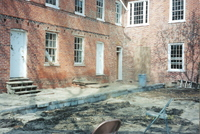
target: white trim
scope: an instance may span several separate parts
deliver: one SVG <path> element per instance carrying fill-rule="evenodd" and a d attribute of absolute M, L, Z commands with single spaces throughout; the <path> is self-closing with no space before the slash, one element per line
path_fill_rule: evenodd
<path fill-rule="evenodd" d="M 185 72 L 185 65 L 184 56 L 185 58 L 184 51 L 184 43 L 169 43 L 168 46 L 168 70 L 166 71 L 171 72 Z M 182 45 L 182 69 L 171 69 L 171 46 L 174 45 Z"/>
<path fill-rule="evenodd" d="M 85 17 L 85 0 L 82 0 L 84 2 L 82 3 L 82 10 L 83 10 L 83 13 L 80 13 L 80 12 L 75 11 L 75 14 L 80 15 L 80 16 L 84 16 Z M 76 3 L 75 3 L 75 6 L 76 6 Z M 75 2 L 77 2 L 75 1 Z"/>
<path fill-rule="evenodd" d="M 118 80 L 123 80 L 123 64 L 122 66 L 123 62 L 123 48 L 120 46 L 115 47 L 117 48 L 121 48 L 119 49 L 121 50 L 116 52 L 119 53 L 118 62 L 118 71 L 117 69 L 118 75 Z"/>
<path fill-rule="evenodd" d="M 96 44 L 96 75 L 104 75 L 104 43 L 102 42 L 97 41 Z M 100 43 L 102 47 L 102 64 L 101 62 L 102 66 L 102 71 L 101 69 L 102 73 L 98 73 L 97 67 L 99 62 L 97 62 L 98 60 L 98 56 L 97 58 L 98 54 L 97 51 L 97 47 Z"/>
<path fill-rule="evenodd" d="M 150 10 L 149 12 L 150 7 L 150 3 L 149 0 L 139 0 L 135 1 L 132 1 L 128 2 L 128 13 L 127 17 L 128 15 L 127 27 L 142 26 L 148 26 L 149 24 L 149 16 L 150 12 L 149 14 Z M 143 19 L 143 23 L 141 24 L 134 24 L 134 4 L 139 2 L 144 2 L 143 9 L 144 9 L 143 14 L 144 12 Z M 133 4 L 132 15 L 133 20 L 132 18 L 132 24 L 130 24 L 130 13 L 131 9 L 130 11 L 130 6 L 131 2 Z M 146 2 L 148 2 L 148 14 L 146 14 Z M 147 24 L 146 21 L 146 15 L 148 15 L 147 18 Z"/>
<path fill-rule="evenodd" d="M 83 36 L 75 36 L 74 39 L 77 38 L 81 38 L 82 40 L 82 56 L 81 54 L 82 59 L 81 63 L 78 63 L 74 61 L 74 66 L 85 66 L 84 60 L 85 56 L 84 54 L 85 50 L 84 46 L 85 47 L 84 43 L 85 41 L 85 40 Z M 74 43 L 74 52 L 75 50 L 75 41 Z"/>
<path fill-rule="evenodd" d="M 115 24 L 119 26 L 122 26 L 122 4 L 118 1 L 116 1 L 115 4 Z M 117 15 L 116 8 L 116 4 L 120 5 L 119 6 L 119 15 L 120 13 L 119 23 L 116 22 L 116 13 Z"/>
<path fill-rule="evenodd" d="M 97 20 L 105 22 L 105 0 L 103 0 L 103 5 L 102 18 L 96 18 Z M 96 0 L 96 1 L 97 1 L 98 0 Z M 96 4 L 96 6 L 97 6 L 97 5 Z"/>
<path fill-rule="evenodd" d="M 184 10 L 183 8 L 184 11 L 183 20 L 172 20 L 172 1 L 174 0 L 170 0 L 169 13 L 169 22 L 167 23 L 179 23 L 186 22 L 185 18 L 186 16 L 186 0 L 183 0 L 184 4 Z"/>
<path fill-rule="evenodd" d="M 122 0 L 120 0 L 120 1 L 125 9 L 127 12 L 128 10 L 128 9 L 125 5 Z"/>
<path fill-rule="evenodd" d="M 56 9 L 60 9 L 59 6 L 59 0 L 56 0 L 56 5 L 50 4 L 45 2 L 45 6 L 51 7 Z"/>
<path fill-rule="evenodd" d="M 58 43 L 58 33 L 49 31 L 46 31 L 45 34 L 45 58 L 46 56 L 46 35 L 47 33 L 52 34 L 56 34 L 56 50 L 55 54 L 56 52 L 55 57 L 55 61 L 53 62 L 51 57 L 51 61 L 45 62 L 44 65 L 47 66 L 59 66 L 58 60 L 59 62 L 58 57 L 58 55 L 59 51 L 58 53 L 59 48 Z"/>

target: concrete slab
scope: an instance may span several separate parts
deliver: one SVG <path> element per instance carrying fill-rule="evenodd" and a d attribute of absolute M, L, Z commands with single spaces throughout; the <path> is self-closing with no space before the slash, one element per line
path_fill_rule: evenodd
<path fill-rule="evenodd" d="M 0 115 L 3 115 L 9 113 L 17 114 L 18 113 L 22 114 L 33 113 L 39 111 L 56 109 L 67 106 L 73 106 L 82 104 L 87 103 L 91 103 L 105 100 L 111 97 L 115 97 L 127 94 L 129 93 L 138 92 L 156 89 L 165 87 L 164 86 L 164 84 L 160 84 L 152 85 L 141 88 L 137 88 L 137 86 L 124 84 L 114 83 L 115 84 L 110 84 L 109 87 L 103 88 L 88 88 L 72 87 L 53 89 L 49 89 L 41 90 L 41 92 L 36 94 L 26 95 L 20 95 L 0 94 Z"/>

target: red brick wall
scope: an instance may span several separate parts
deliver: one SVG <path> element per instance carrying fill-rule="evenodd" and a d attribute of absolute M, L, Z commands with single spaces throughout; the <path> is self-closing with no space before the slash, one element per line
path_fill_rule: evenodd
<path fill-rule="evenodd" d="M 185 43 L 185 51 L 186 51 L 188 42 L 187 36 L 178 35 L 182 30 L 178 30 L 181 26 L 184 30 L 183 24 L 189 24 L 191 19 L 191 12 L 195 10 L 196 17 L 200 17 L 200 12 L 199 8 L 200 2 L 197 0 L 186 0 L 186 23 L 169 23 L 169 0 L 149 0 L 150 7 L 149 12 L 149 25 L 145 26 L 141 26 L 127 27 L 125 29 L 125 33 L 130 39 L 124 47 L 124 56 L 126 59 L 124 62 L 124 71 L 124 78 L 128 81 L 133 81 L 131 80 L 138 81 L 138 74 L 147 74 L 148 81 L 152 83 L 159 82 L 167 83 L 174 81 L 178 79 L 190 80 L 195 81 L 197 74 L 197 70 L 198 62 L 200 61 L 200 57 L 197 58 L 193 69 L 191 66 L 192 62 L 188 63 L 185 62 L 185 67 L 186 72 L 180 73 L 172 72 L 168 72 L 168 62 L 167 47 L 168 43 L 183 42 Z M 161 38 L 157 33 L 164 30 L 168 30 L 169 34 L 170 34 L 170 38 Z M 200 54 L 199 47 L 197 43 L 195 51 L 196 57 Z M 192 78 L 187 78 L 186 73 L 191 75 L 190 71 L 194 73 Z M 185 60 L 189 58 L 187 52 L 185 52 Z M 125 19 L 127 17 L 127 13 L 126 15 Z M 127 1 L 133 1 L 129 0 Z"/>
<path fill-rule="evenodd" d="M 50 8 L 45 6 L 45 0 L 32 0 L 28 1 L 22 0 L 8 0 L 4 1 L 1 1 L 1 12 L 0 10 L 1 18 L 0 29 L 4 29 L 0 31 L 3 37 L 1 35 L 1 43 L 6 45 L 2 46 L 0 51 L 2 63 L 1 61 L 0 76 L 1 82 L 0 89 L 5 90 L 5 82 L 9 80 L 10 52 L 10 30 L 14 28 L 17 29 L 22 29 L 26 31 L 28 40 L 27 49 L 27 77 L 34 81 L 38 86 L 39 89 L 44 88 L 52 88 L 65 87 L 71 85 L 73 79 L 79 77 L 85 77 L 90 80 L 94 80 L 95 79 L 100 82 L 111 82 L 116 80 L 116 75 L 117 71 L 115 66 L 116 64 L 116 46 L 122 46 L 124 38 L 123 32 L 123 28 L 115 25 L 115 0 L 106 1 L 105 6 L 105 22 L 97 21 L 96 18 L 96 2 L 93 0 L 86 0 L 85 17 L 74 14 L 74 0 L 64 1 L 66 0 L 60 0 L 59 9 Z M 45 55 L 44 51 L 45 49 L 45 35 L 46 31 L 56 31 L 58 34 L 58 58 L 59 66 L 44 66 Z M 85 61 L 85 66 L 77 67 L 79 66 L 74 66 L 74 39 L 75 35 L 81 35 L 84 37 Z M 96 76 L 96 45 L 97 41 L 104 42 L 104 76 Z M 7 55 L 2 59 L 3 54 Z"/>
<path fill-rule="evenodd" d="M 105 22 L 96 20 L 96 4 L 95 0 L 86 0 L 85 17 L 77 15 L 75 15 L 74 0 L 60 0 L 59 9 L 50 8 L 45 6 L 45 0 L 32 0 L 28 1 L 22 0 L 0 0 L 0 61 L 0 92 L 5 91 L 5 82 L 9 80 L 10 56 L 10 30 L 14 28 L 17 29 L 22 29 L 27 31 L 28 44 L 27 45 L 27 77 L 34 81 L 38 86 L 39 89 L 44 88 L 53 88 L 69 86 L 74 78 L 84 77 L 90 80 L 95 79 L 100 82 L 115 82 L 117 75 L 117 65 L 116 46 L 123 46 L 123 82 L 136 82 L 138 79 L 138 74 L 147 74 L 148 81 L 151 83 L 163 82 L 165 83 L 176 80 L 181 78 L 185 79 L 185 73 L 175 73 L 167 72 L 167 59 L 168 61 L 167 52 L 165 49 L 168 43 L 173 43 L 170 37 L 165 43 L 161 42 L 161 38 L 158 36 L 158 32 L 169 29 L 175 29 L 184 23 L 169 23 L 169 0 L 149 0 L 150 4 L 149 17 L 149 25 L 143 26 L 126 27 L 127 23 L 127 11 L 123 10 L 123 27 L 115 25 L 115 0 L 105 0 Z M 45 32 L 51 30 L 58 32 L 58 54 L 59 66 L 44 66 L 45 55 L 44 51 L 45 47 Z M 74 66 L 74 35 L 81 35 L 84 37 L 85 59 L 85 66 L 80 67 Z M 97 41 L 104 42 L 104 76 L 96 76 L 96 45 Z M 186 0 L 186 22 L 189 22 L 192 9 L 199 17 L 199 10 L 196 9 L 199 7 L 199 0 Z M 187 43 L 186 38 L 182 37 L 177 39 L 178 41 Z M 188 63 L 187 72 L 191 72 L 191 63 Z M 128 0 L 124 3 L 127 7 L 127 2 L 132 0 Z M 195 64 L 193 70 L 197 68 L 197 64 Z M 200 53 L 199 51 L 195 51 L 196 55 Z M 195 76 L 198 73 L 194 70 Z M 172 30 L 172 38 L 174 31 Z M 196 61 L 200 61 L 199 57 Z"/>

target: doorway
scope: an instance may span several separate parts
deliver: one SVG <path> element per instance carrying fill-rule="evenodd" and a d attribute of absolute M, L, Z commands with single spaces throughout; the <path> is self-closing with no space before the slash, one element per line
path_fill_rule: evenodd
<path fill-rule="evenodd" d="M 122 49 L 119 45 L 116 49 L 117 59 L 117 63 L 116 68 L 117 66 L 117 72 L 116 77 L 117 75 L 117 80 L 122 80 Z"/>
<path fill-rule="evenodd" d="M 17 29 L 13 29 L 15 30 L 11 30 L 10 35 L 10 76 L 11 78 L 16 77 L 26 77 L 26 57 L 27 51 L 26 32 L 23 30 Z"/>
<path fill-rule="evenodd" d="M 96 45 L 96 75 L 103 75 L 104 73 L 104 44 L 100 42 L 99 41 Z"/>

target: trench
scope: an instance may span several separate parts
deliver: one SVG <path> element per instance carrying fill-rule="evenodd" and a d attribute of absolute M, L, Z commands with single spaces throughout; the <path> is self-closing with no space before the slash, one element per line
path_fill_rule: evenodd
<path fill-rule="evenodd" d="M 113 119 L 121 119 L 122 123 L 118 133 L 121 134 L 142 134 L 147 125 L 154 119 L 145 115 L 147 110 L 152 110 L 158 112 L 163 108 L 158 105 L 137 105 L 137 102 L 134 103 L 136 100 L 134 96 L 130 94 L 112 99 L 100 102 L 83 104 L 78 106 L 64 107 L 59 109 L 44 111 L 40 113 L 40 118 L 35 119 L 24 123 L 16 119 L 0 119 L 0 128 L 13 128 L 5 134 L 26 134 L 24 133 L 34 134 L 38 133 L 45 134 L 61 134 L 59 133 L 68 134 L 91 134 L 94 129 L 102 122 L 106 120 Z M 173 108 L 177 106 L 175 104 L 174 107 L 169 107 L 166 111 L 168 115 L 168 122 L 171 132 L 176 134 L 199 134 L 199 125 L 193 123 L 189 120 L 181 117 L 181 115 L 185 112 L 183 107 L 182 109 L 181 107 Z M 166 133 L 164 120 L 158 119 L 147 133 L 159 133 Z M 184 101 L 188 103 L 192 103 L 191 108 L 199 104 L 199 100 L 194 96 L 192 96 L 194 99 L 188 101 L 188 93 L 186 98 L 178 93 L 178 97 L 182 97 L 182 99 L 177 105 Z M 150 99 L 149 97 L 155 95 L 155 92 L 161 92 L 159 91 L 149 91 L 151 92 L 138 93 L 137 96 L 142 97 L 146 96 L 146 99 Z M 163 97 L 164 94 L 168 94 L 164 97 L 175 97 L 175 92 L 171 94 L 163 92 L 167 90 L 165 90 L 160 93 Z M 195 93 L 192 95 L 200 95 Z M 161 98 L 157 97 L 156 99 L 158 100 Z M 156 95 L 159 96 L 159 94 Z"/>

